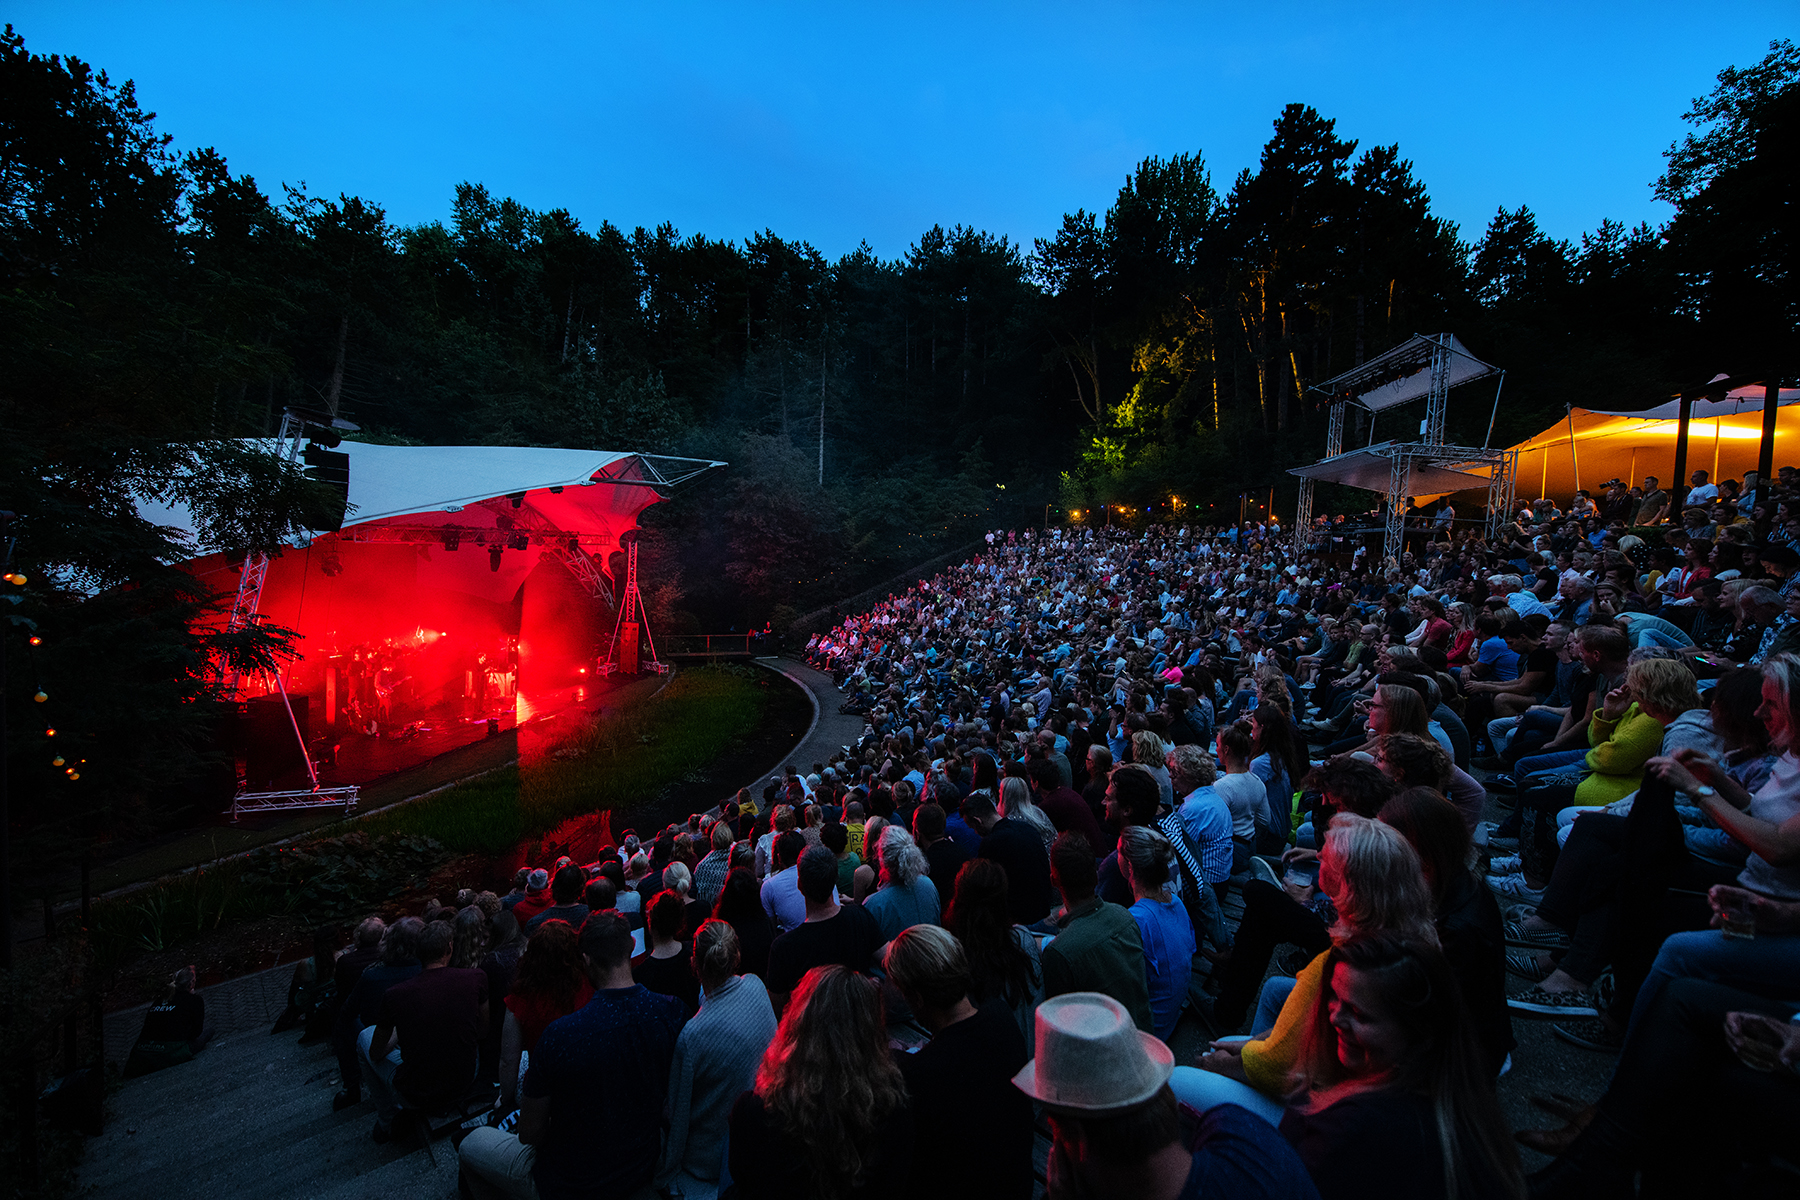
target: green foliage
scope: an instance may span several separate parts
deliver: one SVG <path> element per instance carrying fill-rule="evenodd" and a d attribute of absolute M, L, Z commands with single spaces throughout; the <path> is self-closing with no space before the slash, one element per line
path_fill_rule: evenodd
<path fill-rule="evenodd" d="M 498 771 L 424 799 L 373 816 L 361 824 L 371 834 L 400 833 L 431 838 L 457 853 L 501 854 L 575 816 L 604 809 L 640 808 L 756 728 L 764 702 L 759 682 L 765 677 L 755 669 L 723 667 L 682 670 L 652 701 L 589 721 L 527 764 Z"/>

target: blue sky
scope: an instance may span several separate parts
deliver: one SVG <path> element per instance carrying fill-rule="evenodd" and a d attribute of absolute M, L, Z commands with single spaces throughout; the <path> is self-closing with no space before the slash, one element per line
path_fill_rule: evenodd
<path fill-rule="evenodd" d="M 1284 102 L 1312 103 L 1362 146 L 1398 142 L 1445 215 L 1472 241 L 1498 206 L 1529 205 L 1552 235 L 1574 238 L 1606 217 L 1657 222 L 1668 214 L 1649 194 L 1682 113 L 1724 65 L 1749 65 L 1796 25 L 1793 2 L 1718 4 L 1193 4 L 823 4 L 325 3 L 98 3 L 79 0 L 12 0 L 9 19 L 36 53 L 71 53 L 137 83 L 141 101 L 182 149 L 212 144 L 269 192 L 302 179 L 315 194 L 360 193 L 404 225 L 446 217 L 454 184 L 470 179 L 536 208 L 566 207 L 588 226 L 672 223 L 683 232 L 737 240 L 764 227 L 837 256 L 866 239 L 881 256 L 897 256 L 933 223 L 975 225 L 1029 245 L 1077 207 L 1104 211 L 1127 172 L 1144 156 L 1203 151 L 1221 191 L 1255 158 Z"/>

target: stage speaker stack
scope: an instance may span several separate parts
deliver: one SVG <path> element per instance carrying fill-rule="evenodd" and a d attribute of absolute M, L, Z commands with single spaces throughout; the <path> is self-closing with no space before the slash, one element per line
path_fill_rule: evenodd
<path fill-rule="evenodd" d="M 620 628 L 617 659 L 620 672 L 627 674 L 637 674 L 640 668 L 639 657 L 639 622 L 624 622 Z"/>
<path fill-rule="evenodd" d="M 290 698 L 293 709 L 292 721 L 280 695 L 254 697 L 242 705 L 242 717 L 238 727 L 240 751 L 245 761 L 247 786 L 250 791 L 277 791 L 277 780 L 284 780 L 289 787 L 307 787 L 306 760 L 300 743 L 309 733 L 308 696 L 294 696 Z M 300 739 L 296 738 L 294 723 L 299 725 Z"/>

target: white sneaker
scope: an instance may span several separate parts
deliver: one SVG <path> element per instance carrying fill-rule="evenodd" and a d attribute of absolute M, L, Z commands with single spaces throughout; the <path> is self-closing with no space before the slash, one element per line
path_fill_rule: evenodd
<path fill-rule="evenodd" d="M 1522 869 L 1522 858 L 1518 855 L 1508 855 L 1490 858 L 1487 865 L 1487 872 L 1489 876 L 1506 876 L 1520 873 Z"/>
<path fill-rule="evenodd" d="M 1529 886 L 1522 872 L 1515 874 L 1488 877 L 1486 881 L 1490 889 L 1500 898 L 1520 902 L 1534 908 L 1542 902 L 1546 889 L 1535 889 Z"/>

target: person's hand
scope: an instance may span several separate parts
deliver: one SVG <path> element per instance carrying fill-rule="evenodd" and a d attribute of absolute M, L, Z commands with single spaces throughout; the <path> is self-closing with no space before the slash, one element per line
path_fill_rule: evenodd
<path fill-rule="evenodd" d="M 1310 849 L 1296 846 L 1285 849 L 1281 856 L 1281 861 L 1286 865 L 1293 865 L 1299 863 L 1305 863 L 1316 862 L 1319 856 L 1318 851 L 1314 849 Z"/>
<path fill-rule="evenodd" d="M 1211 1051 L 1199 1057 L 1196 1064 L 1200 1069 L 1235 1079 L 1241 1082 L 1246 1080 L 1241 1054 L 1236 1046 L 1213 1042 Z"/>
<path fill-rule="evenodd" d="M 1693 793 L 1701 784 L 1695 776 L 1680 760 L 1678 756 L 1660 756 L 1651 758 L 1646 764 L 1646 772 L 1678 791 Z"/>
<path fill-rule="evenodd" d="M 1282 886 L 1284 892 L 1297 904 L 1304 907 L 1309 904 L 1315 893 L 1316 889 L 1308 884 L 1298 884 L 1289 882 L 1284 879 Z"/>
<path fill-rule="evenodd" d="M 1714 759 L 1702 752 L 1691 748 L 1684 748 L 1677 751 L 1672 757 L 1677 761 L 1695 778 L 1701 783 L 1717 785 L 1723 773 L 1722 768 Z"/>
<path fill-rule="evenodd" d="M 1781 1021 L 1763 1014 L 1733 1011 L 1725 1017 L 1724 1030 L 1728 1045 L 1745 1065 L 1755 1070 L 1769 1072 L 1784 1068 L 1791 1072 L 1800 1071 L 1800 1026 L 1791 1021 Z"/>
<path fill-rule="evenodd" d="M 1616 722 L 1623 716 L 1630 706 L 1633 698 L 1629 684 L 1622 684 L 1607 693 L 1602 706 L 1602 717 L 1609 722 Z"/>
<path fill-rule="evenodd" d="M 1738 906 L 1748 911 L 1757 932 L 1768 934 L 1788 934 L 1800 932 L 1800 903 L 1781 902 L 1741 888 L 1729 885 L 1713 885 L 1708 892 L 1708 899 L 1712 910 L 1711 925 L 1721 928 L 1724 909 L 1728 906 Z"/>

